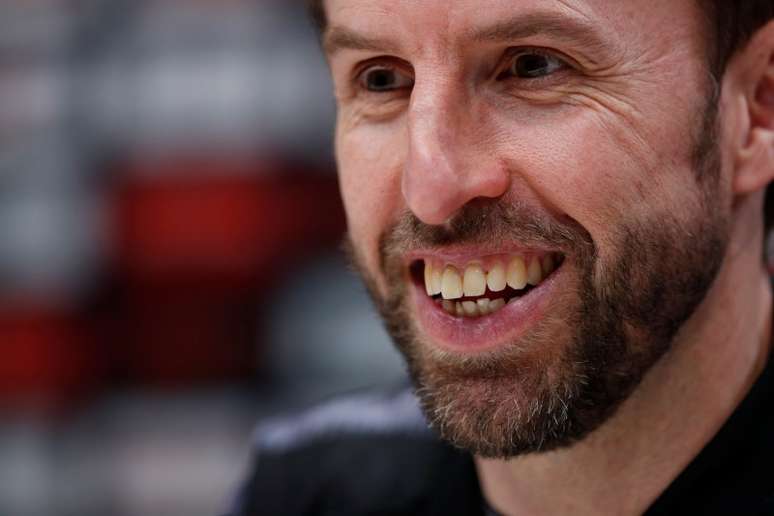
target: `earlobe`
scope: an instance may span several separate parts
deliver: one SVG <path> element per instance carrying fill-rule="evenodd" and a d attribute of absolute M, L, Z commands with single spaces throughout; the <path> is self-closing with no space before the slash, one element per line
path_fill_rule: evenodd
<path fill-rule="evenodd" d="M 734 183 L 734 189 L 737 194 L 751 193 L 765 188 L 774 178 L 774 131 L 755 129 L 751 133 L 747 146 L 740 151 Z"/>
<path fill-rule="evenodd" d="M 737 194 L 751 193 L 765 188 L 774 178 L 774 23 L 770 23 L 755 35 L 747 48 L 733 59 L 746 71 L 739 75 L 744 78 L 740 85 L 744 94 L 744 104 L 746 113 L 741 114 L 747 125 L 745 129 L 746 135 L 736 153 L 736 169 L 734 179 L 734 189 Z"/>

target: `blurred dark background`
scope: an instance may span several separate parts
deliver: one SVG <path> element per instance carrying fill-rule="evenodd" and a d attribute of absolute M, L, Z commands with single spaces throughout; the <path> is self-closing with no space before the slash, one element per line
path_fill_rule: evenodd
<path fill-rule="evenodd" d="M 0 6 L 0 403 L 0 516 L 211 515 L 223 510 L 249 458 L 251 428 L 260 418 L 358 387 L 393 383 L 403 377 L 403 369 L 355 277 L 349 272 L 338 247 L 345 227 L 330 148 L 334 109 L 326 68 L 300 0 L 4 0 Z"/>

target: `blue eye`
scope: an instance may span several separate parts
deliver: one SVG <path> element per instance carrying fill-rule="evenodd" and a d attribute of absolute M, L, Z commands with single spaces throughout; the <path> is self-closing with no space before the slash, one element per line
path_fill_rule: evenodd
<path fill-rule="evenodd" d="M 567 65 L 561 60 L 552 56 L 534 52 L 524 52 L 515 56 L 509 68 L 505 73 L 509 75 L 523 79 L 534 79 L 550 75 L 567 67 Z"/>
<path fill-rule="evenodd" d="M 373 92 L 386 92 L 413 87 L 414 82 L 412 78 L 391 67 L 381 66 L 377 65 L 368 68 L 361 73 L 359 81 L 362 87 L 367 90 Z"/>

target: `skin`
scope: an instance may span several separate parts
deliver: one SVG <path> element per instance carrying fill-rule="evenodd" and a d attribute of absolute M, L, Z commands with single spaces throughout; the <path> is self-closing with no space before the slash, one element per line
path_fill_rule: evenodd
<path fill-rule="evenodd" d="M 574 219 L 595 241 L 602 263 L 617 252 L 616 224 L 622 220 L 656 220 L 664 214 L 687 221 L 701 198 L 693 169 L 692 139 L 708 98 L 706 32 L 699 9 L 689 0 L 564 0 L 555 2 L 478 0 L 422 0 L 326 0 L 329 25 L 325 40 L 339 108 L 335 148 L 352 243 L 378 294 L 389 290 L 379 263 L 379 238 L 408 210 L 425 224 L 441 225 L 476 199 L 517 199 L 547 216 Z M 705 298 L 674 339 L 672 351 L 659 360 L 611 419 L 588 437 L 568 448 L 504 460 L 476 458 L 481 484 L 488 501 L 503 514 L 641 514 L 714 435 L 752 385 L 769 353 L 771 294 L 762 260 L 762 192 L 774 173 L 774 27 L 770 23 L 733 59 L 722 80 L 718 143 L 722 159 L 713 201 L 727 223 L 728 241 L 720 271 Z M 503 20 L 539 14 L 559 18 L 559 27 L 573 19 L 594 28 L 595 41 L 552 34 L 523 35 L 503 41 L 479 41 L 474 34 Z M 573 66 L 537 81 L 496 78 L 508 67 L 507 48 L 548 48 Z M 389 65 L 414 84 L 387 94 L 364 91 L 358 77 L 365 64 Z M 330 35 L 343 30 L 369 36 L 369 43 Z"/>

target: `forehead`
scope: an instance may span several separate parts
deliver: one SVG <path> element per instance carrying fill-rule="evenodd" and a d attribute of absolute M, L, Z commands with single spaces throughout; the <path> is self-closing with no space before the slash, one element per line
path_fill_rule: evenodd
<path fill-rule="evenodd" d="M 643 48 L 674 50 L 675 43 L 693 49 L 704 44 L 705 17 L 696 0 L 370 0 L 324 0 L 328 22 L 326 40 L 337 45 L 336 39 L 348 39 L 347 45 L 379 42 L 379 50 L 400 52 L 425 51 L 432 48 L 464 49 L 472 43 L 498 34 L 506 40 L 509 31 L 518 37 L 547 32 L 551 35 L 585 38 L 588 44 L 620 45 L 636 52 Z M 359 35 L 367 35 L 369 41 L 351 41 Z"/>

